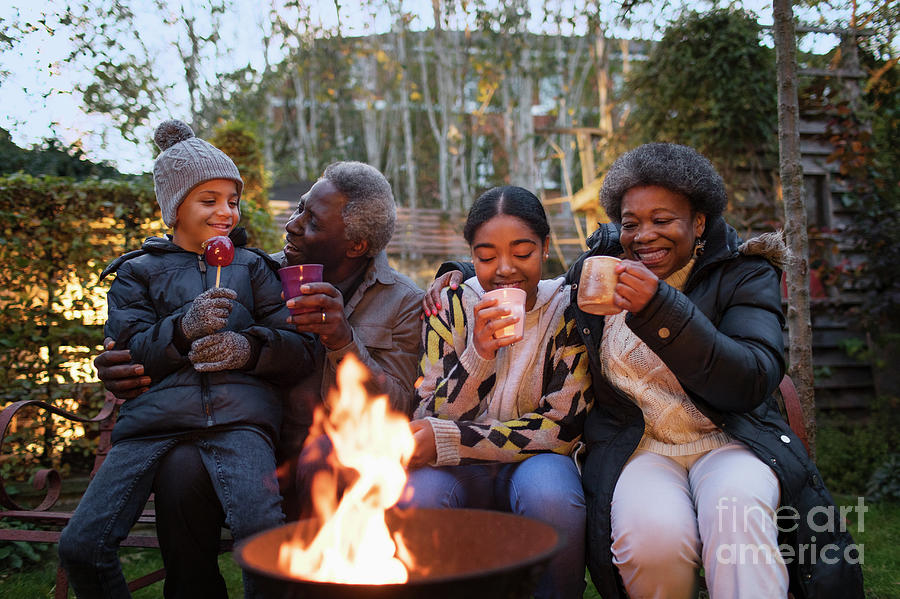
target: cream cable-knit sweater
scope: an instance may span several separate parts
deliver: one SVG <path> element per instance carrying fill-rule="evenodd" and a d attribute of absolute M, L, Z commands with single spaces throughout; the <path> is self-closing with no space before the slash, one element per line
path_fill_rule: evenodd
<path fill-rule="evenodd" d="M 604 375 L 612 385 L 625 393 L 640 407 L 644 415 L 645 431 L 638 447 L 665 456 L 684 456 L 705 452 L 723 446 L 731 439 L 696 408 L 686 394 L 675 376 L 649 347 L 630 330 L 625 321 L 626 311 L 606 317 L 601 344 L 601 361 Z M 665 280 L 667 284 L 681 290 L 695 261 L 691 260 L 686 266 Z"/>

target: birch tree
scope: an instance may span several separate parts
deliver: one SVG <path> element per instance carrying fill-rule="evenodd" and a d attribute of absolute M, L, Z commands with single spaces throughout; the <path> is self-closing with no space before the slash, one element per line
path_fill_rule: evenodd
<path fill-rule="evenodd" d="M 73 49 L 66 61 L 92 75 L 74 85 L 88 110 L 112 116 L 124 139 L 142 143 L 135 131 L 186 109 L 189 114 L 182 117 L 191 122 L 198 134 L 211 132 L 212 123 L 206 121 L 202 108 L 212 97 L 228 95 L 222 74 L 233 69 L 224 67 L 235 55 L 235 45 L 228 35 L 223 35 L 223 17 L 232 6 L 229 0 L 166 3 L 161 0 L 145 3 L 128 0 L 90 0 L 67 6 L 59 18 L 63 31 L 68 32 Z M 155 33 L 151 36 L 135 35 L 135 23 Z M 175 65 L 180 66 L 181 77 L 172 78 L 168 72 Z M 186 108 L 179 98 L 181 91 L 187 98 Z"/>
<path fill-rule="evenodd" d="M 450 117 L 453 99 L 451 96 L 450 71 L 452 67 L 452 47 L 444 28 L 445 17 L 441 0 L 432 0 L 432 9 L 434 21 L 434 27 L 431 34 L 432 41 L 431 48 L 427 48 L 425 36 L 421 36 L 418 51 L 418 56 L 420 64 L 421 82 L 425 111 L 430 129 L 438 149 L 438 191 L 441 210 L 448 210 L 450 203 L 450 156 L 449 145 Z M 429 61 L 433 61 L 436 87 L 436 98 L 433 98 L 429 76 Z"/>
<path fill-rule="evenodd" d="M 318 101 L 318 77 L 306 76 L 312 71 L 315 58 L 315 31 L 308 10 L 297 13 L 294 19 L 287 15 L 279 15 L 277 23 L 285 40 L 295 40 L 296 48 L 291 54 L 286 68 L 287 86 L 293 93 L 293 110 L 289 111 L 289 105 L 285 101 L 284 129 L 294 153 L 297 176 L 302 180 L 310 177 L 315 170 L 315 147 L 319 136 L 318 131 L 321 107 Z"/>
<path fill-rule="evenodd" d="M 384 36 L 375 35 L 372 26 L 377 16 L 378 6 L 373 0 L 354 4 L 355 13 L 362 16 L 362 31 L 368 35 L 348 37 L 343 34 L 342 15 L 339 2 L 335 2 L 338 18 L 338 26 L 336 36 L 340 51 L 348 56 L 350 75 L 346 81 L 349 86 L 342 95 L 349 93 L 353 101 L 354 111 L 360 119 L 365 156 L 356 158 L 364 159 L 369 164 L 387 173 L 386 156 L 390 154 L 389 144 L 391 139 L 387 119 L 389 113 L 388 102 L 392 93 L 392 80 L 387 74 L 392 68 L 392 61 L 382 46 Z M 356 129 L 355 125 L 350 125 L 352 131 Z"/>
<path fill-rule="evenodd" d="M 505 145 L 509 153 L 509 173 L 511 182 L 529 189 L 535 189 L 537 184 L 534 120 L 532 110 L 536 88 L 536 81 L 533 55 L 529 47 L 525 6 L 525 2 L 513 2 L 505 6 L 502 15 L 502 23 L 505 30 L 503 36 L 509 41 L 505 45 L 505 56 L 509 70 L 501 81 L 501 98 L 503 102 Z"/>
<path fill-rule="evenodd" d="M 207 60 L 221 56 L 220 44 L 222 41 L 219 34 L 222 18 L 228 7 L 225 3 L 211 2 L 207 5 L 202 20 L 193 6 L 187 8 L 182 4 L 178 9 L 178 13 L 168 12 L 168 4 L 160 0 L 156 0 L 156 6 L 161 13 L 166 15 L 165 23 L 170 26 L 182 26 L 184 35 L 176 38 L 173 44 L 183 64 L 185 82 L 187 87 L 191 117 L 191 122 L 198 124 L 202 122 L 202 108 L 205 97 L 217 91 L 222 96 L 221 78 L 217 77 L 204 82 L 202 63 Z M 207 92 L 211 88 L 218 88 L 213 91 Z M 210 57 L 208 49 L 212 50 Z"/>
<path fill-rule="evenodd" d="M 281 46 L 288 50 L 288 55 L 281 65 L 283 108 L 283 132 L 293 156 L 296 176 L 302 181 L 316 177 L 331 158 L 343 155 L 344 133 L 340 104 L 342 96 L 340 92 L 349 87 L 346 82 L 348 67 L 348 58 L 340 53 L 340 33 L 335 29 L 326 28 L 305 3 L 294 1 L 275 8 L 272 16 Z"/>
<path fill-rule="evenodd" d="M 584 35 L 577 35 L 572 25 L 565 26 L 566 20 L 561 11 L 548 16 L 554 23 L 551 35 L 555 48 L 552 54 L 554 59 L 542 71 L 548 72 L 555 82 L 556 96 L 556 128 L 569 129 L 587 124 L 588 113 L 592 111 L 585 105 L 591 73 L 605 67 L 598 63 L 592 48 L 592 38 L 596 36 L 599 20 L 597 14 L 588 14 L 588 29 Z M 576 144 L 571 132 L 557 136 L 557 147 L 562 151 L 563 177 L 573 175 L 576 155 Z M 586 182 L 593 177 L 593 173 L 582 173 L 582 181 Z M 585 9 L 586 13 L 593 13 L 593 9 Z M 568 195 L 572 190 L 563 190 Z M 607 60 L 605 68 L 609 66 Z"/>
<path fill-rule="evenodd" d="M 393 25 L 394 43 L 397 56 L 399 84 L 398 97 L 403 143 L 403 160 L 405 175 L 405 192 L 407 205 L 411 208 L 417 207 L 417 171 L 414 156 L 414 147 L 412 121 L 410 109 L 410 96 L 412 92 L 410 81 L 411 70 L 408 63 L 406 42 L 410 15 L 403 12 L 403 1 L 399 0 L 395 3 L 390 3 Z"/>
<path fill-rule="evenodd" d="M 369 37 L 368 41 L 372 44 L 359 57 L 363 72 L 360 98 L 363 138 L 366 155 L 366 161 L 371 165 L 379 169 L 383 168 L 381 151 L 383 122 L 381 117 L 384 113 L 384 101 L 380 96 L 378 70 L 378 56 L 377 40 Z"/>
<path fill-rule="evenodd" d="M 485 2 L 476 5 L 476 19 L 479 24 L 479 63 L 480 87 L 490 90 L 491 109 L 500 119 L 498 140 L 500 144 L 495 144 L 495 166 L 500 159 L 505 159 L 508 180 L 512 184 L 535 189 L 537 178 L 535 167 L 535 137 L 532 110 L 537 80 L 534 73 L 534 54 L 530 49 L 527 28 L 528 16 L 527 3 L 523 0 L 517 0 L 499 5 Z"/>

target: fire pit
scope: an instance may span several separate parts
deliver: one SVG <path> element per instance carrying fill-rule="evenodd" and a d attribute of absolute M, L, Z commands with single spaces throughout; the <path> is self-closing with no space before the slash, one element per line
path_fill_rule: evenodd
<path fill-rule="evenodd" d="M 487 599 L 529 597 L 548 562 L 557 549 L 559 538 L 554 528 L 546 524 L 517 515 L 495 511 L 460 509 L 446 510 L 428 509 L 394 510 L 385 513 L 387 524 L 392 533 L 399 532 L 415 564 L 410 570 L 408 583 L 369 585 L 310 581 L 293 576 L 278 566 L 279 548 L 297 535 L 311 538 L 320 527 L 312 520 L 291 523 L 260 533 L 239 544 L 235 551 L 235 559 L 243 569 L 270 579 L 285 581 L 283 598 L 331 598 L 335 597 L 456 599 L 483 597 Z"/>

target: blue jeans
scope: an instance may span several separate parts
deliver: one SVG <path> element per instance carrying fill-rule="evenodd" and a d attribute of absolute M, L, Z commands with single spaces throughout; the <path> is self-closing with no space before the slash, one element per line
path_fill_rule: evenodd
<path fill-rule="evenodd" d="M 62 532 L 59 544 L 60 562 L 68 574 L 72 586 L 79 598 L 130 598 L 118 557 L 118 547 L 140 515 L 149 496 L 159 460 L 178 443 L 190 442 L 197 447 L 225 513 L 227 522 L 236 541 L 284 522 L 275 472 L 275 461 L 271 441 L 255 430 L 240 429 L 216 432 L 189 438 L 136 439 L 120 441 L 114 445 L 88 487 L 69 523 Z M 245 575 L 245 594 L 249 597 L 258 595 L 256 580 Z"/>
<path fill-rule="evenodd" d="M 580 476 L 571 457 L 547 453 L 533 456 L 520 463 L 501 463 L 422 468 L 410 472 L 408 486 L 399 507 L 491 509 L 523 515 L 552 525 L 562 535 L 560 549 L 551 561 L 534 594 L 535 598 L 579 598 L 583 596 L 585 585 L 585 500 Z"/>

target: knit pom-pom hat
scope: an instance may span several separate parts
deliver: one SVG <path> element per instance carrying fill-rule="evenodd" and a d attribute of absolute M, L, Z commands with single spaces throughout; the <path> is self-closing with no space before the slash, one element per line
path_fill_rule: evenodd
<path fill-rule="evenodd" d="M 214 179 L 227 179 L 236 182 L 238 195 L 242 192 L 243 183 L 236 165 L 225 153 L 203 140 L 196 137 L 190 126 L 180 120 L 167 120 L 158 126 L 154 134 L 154 141 L 161 151 L 154 164 L 153 175 L 155 192 L 165 224 L 171 228 L 175 224 L 177 208 L 191 190 L 200 183 Z"/>

